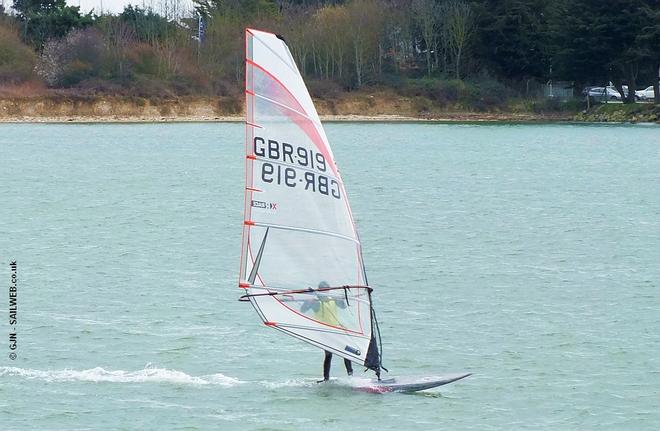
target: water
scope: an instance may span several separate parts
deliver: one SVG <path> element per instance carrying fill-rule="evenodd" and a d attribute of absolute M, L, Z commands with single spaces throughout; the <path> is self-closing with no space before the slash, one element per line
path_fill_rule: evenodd
<path fill-rule="evenodd" d="M 657 430 L 660 424 L 660 128 L 652 126 L 380 124 L 328 124 L 327 131 L 344 178 L 364 244 L 365 259 L 384 337 L 384 363 L 395 375 L 469 371 L 475 376 L 424 395 L 372 395 L 353 392 L 338 385 L 315 385 L 321 373 L 322 352 L 262 326 L 250 306 L 237 302 L 243 179 L 243 127 L 238 124 L 105 125 L 0 125 L 0 277 L 5 290 L 10 282 L 9 261 L 18 260 L 18 359 L 9 360 L 8 324 L 3 323 L 0 364 L 0 424 L 8 430 L 75 430 L 100 429 L 237 430 L 578 429 Z M 334 359 L 333 375 L 342 376 L 342 361 Z M 0 312 L 5 323 L 9 318 L 6 304 Z"/>

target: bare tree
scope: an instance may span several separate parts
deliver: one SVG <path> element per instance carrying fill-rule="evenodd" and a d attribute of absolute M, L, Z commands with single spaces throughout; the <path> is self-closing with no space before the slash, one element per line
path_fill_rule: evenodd
<path fill-rule="evenodd" d="M 377 69 L 378 57 L 381 53 L 379 48 L 385 15 L 384 7 L 384 3 L 374 0 L 354 0 L 347 5 L 347 11 L 350 18 L 348 31 L 349 29 L 351 35 L 353 44 L 354 62 L 356 77 L 356 85 L 358 88 L 362 86 L 364 81 L 365 67 L 370 59 L 374 60 L 372 64 L 374 70 L 381 72 Z"/>
<path fill-rule="evenodd" d="M 130 44 L 135 41 L 135 33 L 133 27 L 120 20 L 113 17 L 105 20 L 100 24 L 106 36 L 108 50 L 111 57 L 117 66 L 117 73 L 120 78 L 124 78 L 128 72 L 127 67 L 128 62 L 126 54 Z"/>
<path fill-rule="evenodd" d="M 460 79 L 460 73 L 461 61 L 474 31 L 474 15 L 469 5 L 464 0 L 449 0 L 441 5 L 441 14 L 443 17 L 443 23 L 449 49 L 452 55 L 454 60 L 456 79 Z"/>
<path fill-rule="evenodd" d="M 431 75 L 432 70 L 431 53 L 436 51 L 437 45 L 436 17 L 437 7 L 435 0 L 413 0 L 412 5 L 413 18 L 416 24 L 419 28 L 426 48 L 425 53 L 427 69 L 427 77 Z"/>

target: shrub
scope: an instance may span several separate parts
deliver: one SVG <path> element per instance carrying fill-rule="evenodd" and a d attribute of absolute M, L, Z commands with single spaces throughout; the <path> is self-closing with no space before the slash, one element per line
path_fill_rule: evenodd
<path fill-rule="evenodd" d="M 129 49 L 127 56 L 132 72 L 139 75 L 151 76 L 154 77 L 159 76 L 159 59 L 153 47 L 144 43 L 138 43 Z"/>
<path fill-rule="evenodd" d="M 31 48 L 24 44 L 20 39 L 16 31 L 10 27 L 0 24 L 0 83 L 9 83 L 13 84 L 26 81 L 34 77 L 34 67 L 36 63 L 36 55 Z"/>
<path fill-rule="evenodd" d="M 530 110 L 535 113 L 554 112 L 578 112 L 586 108 L 586 102 L 581 99 L 570 99 L 566 101 L 550 98 L 541 99 L 532 101 L 530 105 Z"/>
<path fill-rule="evenodd" d="M 466 91 L 466 85 L 463 81 L 454 79 L 455 80 L 438 80 L 431 91 L 431 97 L 435 100 L 444 104 L 453 103 L 457 102 Z"/>
<path fill-rule="evenodd" d="M 321 99 L 334 99 L 338 97 L 343 93 L 343 89 L 340 85 L 333 81 L 327 80 L 321 80 L 311 79 L 306 82 L 310 95 L 313 97 Z"/>
<path fill-rule="evenodd" d="M 45 46 L 37 66 L 37 73 L 51 86 L 71 87 L 87 79 L 101 75 L 107 52 L 104 42 L 98 31 L 92 28 L 81 30 L 73 30 L 63 39 L 50 40 Z"/>
<path fill-rule="evenodd" d="M 512 91 L 500 82 L 486 75 L 483 75 L 467 81 L 465 91 L 460 101 L 469 108 L 473 108 L 479 111 L 486 111 L 505 106 L 509 99 L 514 95 Z"/>

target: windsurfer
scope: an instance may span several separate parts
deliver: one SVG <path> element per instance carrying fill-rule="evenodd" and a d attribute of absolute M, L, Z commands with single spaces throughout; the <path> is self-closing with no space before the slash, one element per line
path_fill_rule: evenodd
<path fill-rule="evenodd" d="M 346 309 L 346 302 L 342 299 L 335 299 L 326 294 L 320 294 L 316 290 L 316 297 L 304 302 L 301 308 L 301 312 L 305 312 L 312 308 L 316 319 L 325 324 L 337 327 L 343 327 L 339 321 L 338 316 L 338 308 Z M 326 351 L 323 366 L 323 381 L 328 381 L 331 366 L 332 356 L 332 352 Z M 352 364 L 350 360 L 344 358 L 344 363 L 349 377 L 353 374 Z M 318 286 L 319 289 L 330 288 L 329 284 L 323 280 Z"/>

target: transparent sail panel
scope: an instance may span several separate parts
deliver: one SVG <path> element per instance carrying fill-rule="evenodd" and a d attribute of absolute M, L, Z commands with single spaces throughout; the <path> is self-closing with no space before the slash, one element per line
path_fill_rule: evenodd
<path fill-rule="evenodd" d="M 284 42 L 272 34 L 248 29 L 246 41 L 246 185 L 240 283 L 264 323 L 288 334 L 357 362 L 364 362 L 372 335 L 370 298 L 364 275 L 360 245 L 343 184 L 325 133 L 300 75 Z"/>

